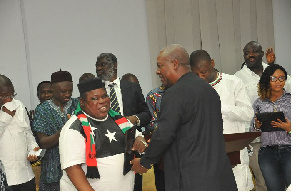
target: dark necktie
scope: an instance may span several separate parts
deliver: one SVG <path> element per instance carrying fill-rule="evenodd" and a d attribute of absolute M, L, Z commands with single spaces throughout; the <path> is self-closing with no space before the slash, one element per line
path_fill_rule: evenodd
<path fill-rule="evenodd" d="M 113 84 L 109 84 L 110 90 L 110 95 L 111 105 L 111 109 L 119 113 L 120 113 L 120 109 L 116 94 L 114 87 L 114 82 Z"/>

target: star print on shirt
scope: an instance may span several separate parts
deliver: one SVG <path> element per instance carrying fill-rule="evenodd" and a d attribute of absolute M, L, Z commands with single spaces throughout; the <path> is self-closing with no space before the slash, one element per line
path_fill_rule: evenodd
<path fill-rule="evenodd" d="M 107 128 L 107 134 L 104 135 L 109 138 L 111 144 L 112 140 L 118 141 L 115 139 L 115 133 L 117 132 L 112 132 L 114 133 L 110 132 Z"/>
<path fill-rule="evenodd" d="M 92 134 L 95 138 L 94 130 L 98 129 L 97 128 L 90 126 L 91 128 Z"/>

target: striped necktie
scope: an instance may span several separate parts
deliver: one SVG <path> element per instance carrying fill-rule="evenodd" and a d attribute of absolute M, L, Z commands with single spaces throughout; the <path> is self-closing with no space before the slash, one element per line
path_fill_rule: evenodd
<path fill-rule="evenodd" d="M 115 88 L 114 87 L 115 83 L 110 84 L 108 85 L 110 88 L 110 95 L 111 105 L 111 109 L 119 113 L 120 113 L 120 109 L 116 94 Z"/>

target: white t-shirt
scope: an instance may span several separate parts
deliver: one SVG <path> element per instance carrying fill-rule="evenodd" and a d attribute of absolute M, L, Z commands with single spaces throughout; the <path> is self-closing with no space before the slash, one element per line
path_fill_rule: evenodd
<path fill-rule="evenodd" d="M 100 179 L 92 179 L 88 178 L 88 182 L 90 183 L 94 190 L 101 191 L 132 191 L 134 187 L 134 177 L 135 175 L 133 171 L 129 171 L 125 176 L 123 175 L 124 155 L 125 148 L 123 148 L 122 143 L 118 143 L 123 136 L 121 130 L 117 131 L 117 133 L 109 127 L 104 129 L 95 127 L 93 123 L 89 120 L 93 131 L 96 136 L 95 143 L 96 141 L 97 161 L 97 165 L 100 176 Z M 61 168 L 64 170 L 63 175 L 60 181 L 60 187 L 62 191 L 66 191 L 77 190 L 68 177 L 64 169 L 81 163 L 82 168 L 85 173 L 87 168 L 86 164 L 85 139 L 82 134 L 77 130 L 72 129 L 78 127 L 79 119 L 78 121 L 77 116 L 73 115 L 62 129 L 59 140 L 59 144 L 61 163 Z M 87 116 L 95 122 L 102 122 L 104 123 L 111 119 L 107 118 L 101 121 Z M 101 156 L 98 155 L 97 145 L 103 145 L 98 149 L 101 149 Z M 117 150 L 105 149 L 106 147 L 110 148 L 110 146 L 116 146 Z M 142 136 L 142 134 L 136 130 L 136 136 Z M 96 138 L 101 136 L 101 140 Z M 100 140 L 101 144 L 97 144 Z"/>

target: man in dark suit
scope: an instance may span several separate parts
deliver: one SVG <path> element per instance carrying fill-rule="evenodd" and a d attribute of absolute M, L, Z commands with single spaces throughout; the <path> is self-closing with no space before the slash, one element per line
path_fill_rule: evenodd
<path fill-rule="evenodd" d="M 121 80 L 117 75 L 117 59 L 115 55 L 111 53 L 101 53 L 97 58 L 96 65 L 95 63 L 97 76 L 105 82 L 105 87 L 111 99 L 111 108 L 127 118 L 132 124 L 136 125 L 139 130 L 150 122 L 151 116 L 149 109 L 145 101 L 145 99 L 142 93 L 142 90 L 139 84 L 130 82 L 125 80 Z M 142 190 L 142 177 L 138 174 L 134 177 L 136 177 L 134 190 Z"/>
<path fill-rule="evenodd" d="M 161 50 L 157 58 L 157 69 L 156 73 L 160 78 L 163 84 L 167 89 L 163 96 L 160 113 L 157 123 L 157 129 L 152 135 L 150 144 L 142 158 L 136 158 L 132 161 L 133 165 L 132 170 L 140 173 L 144 173 L 151 168 L 151 164 L 158 162 L 161 157 L 164 156 L 164 165 L 165 187 L 165 191 L 218 191 L 216 190 L 230 191 L 237 190 L 237 187 L 228 157 L 225 150 L 225 143 L 223 133 L 223 124 L 221 112 L 221 102 L 218 94 L 209 84 L 192 72 L 189 63 L 189 54 L 181 45 L 173 44 Z"/>

